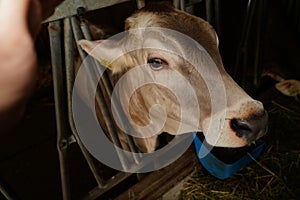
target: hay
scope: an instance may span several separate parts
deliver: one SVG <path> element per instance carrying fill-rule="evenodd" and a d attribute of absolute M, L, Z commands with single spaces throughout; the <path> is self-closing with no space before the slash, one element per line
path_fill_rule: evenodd
<path fill-rule="evenodd" d="M 300 142 L 299 130 L 300 114 L 300 106 L 292 99 L 281 96 L 277 96 L 275 100 L 267 103 L 266 107 L 270 115 L 269 134 L 265 139 L 267 142 L 264 152 L 259 158 L 248 165 L 226 180 L 219 180 L 211 175 L 200 165 L 195 171 L 191 178 L 186 181 L 182 190 L 180 199 L 188 200 L 209 199 L 263 199 L 296 199 L 300 194 L 299 184 L 300 178 L 300 146 L 298 142 Z"/>

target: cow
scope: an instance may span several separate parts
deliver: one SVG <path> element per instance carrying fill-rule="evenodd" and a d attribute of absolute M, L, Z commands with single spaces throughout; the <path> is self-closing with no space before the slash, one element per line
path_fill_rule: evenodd
<path fill-rule="evenodd" d="M 247 146 L 267 133 L 268 116 L 261 102 L 253 99 L 235 82 L 225 70 L 218 47 L 218 37 L 212 26 L 204 20 L 177 9 L 172 4 L 165 2 L 150 3 L 143 8 L 138 10 L 125 21 L 126 36 L 118 41 L 111 40 L 106 46 L 106 40 L 97 40 L 93 41 L 81 40 L 78 43 L 81 48 L 111 70 L 112 74 L 122 81 L 118 91 L 121 105 L 130 123 L 139 134 L 134 137 L 134 141 L 140 151 L 148 153 L 155 151 L 158 145 L 158 136 L 164 132 L 175 135 L 202 131 L 208 144 L 220 147 L 229 147 L 233 148 Z M 155 84 L 145 84 L 132 92 L 132 83 L 147 75 L 140 74 L 135 76 L 125 75 L 135 69 L 143 69 L 154 80 L 161 78 L 167 80 L 169 85 L 176 88 L 178 94 L 184 94 L 188 115 L 183 116 L 183 112 L 180 107 L 180 101 L 172 91 L 163 85 Z M 189 37 L 203 48 L 191 50 L 189 46 L 179 41 L 171 34 L 163 33 L 163 30 L 169 30 Z M 216 85 L 212 85 L 214 91 L 225 91 L 224 99 L 216 101 L 210 94 L 210 87 L 204 79 L 209 79 L 212 83 L 219 78 L 221 82 L 215 81 Z M 218 131 L 209 131 L 215 120 L 223 121 L 223 125 L 213 125 Z M 167 51 L 168 47 L 184 53 L 179 56 Z M 224 108 L 213 110 L 212 103 L 219 105 L 225 102 Z M 139 47 L 129 52 L 125 52 L 127 44 Z M 147 135 L 146 131 L 142 132 L 146 126 L 155 132 Z M 206 74 L 197 73 L 197 70 L 204 70 Z M 193 92 L 188 92 L 188 85 L 193 88 Z M 189 61 L 185 60 L 184 55 L 189 56 Z M 146 44 L 150 44 L 154 48 L 148 48 Z M 154 33 L 157 28 L 159 37 Z M 212 65 L 216 66 L 216 70 L 210 67 Z M 184 128 L 180 127 L 181 123 L 185 124 Z M 114 55 L 117 55 L 117 59 L 113 59 Z M 185 78 L 179 81 L 180 76 Z M 154 107 L 158 104 L 162 107 Z M 103 43 L 102 47 L 96 48 Z M 157 128 L 155 124 L 160 124 Z"/>

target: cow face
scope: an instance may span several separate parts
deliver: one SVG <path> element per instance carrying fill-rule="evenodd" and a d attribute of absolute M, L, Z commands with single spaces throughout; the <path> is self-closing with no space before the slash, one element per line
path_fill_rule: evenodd
<path fill-rule="evenodd" d="M 215 146 L 230 147 L 240 147 L 249 144 L 265 134 L 267 127 L 267 115 L 261 102 L 252 99 L 240 88 L 226 72 L 223 66 L 218 47 L 218 40 L 215 32 L 211 26 L 203 20 L 178 10 L 168 5 L 161 4 L 159 12 L 150 6 L 140 10 L 126 20 L 126 27 L 127 33 L 120 40 L 98 41 L 89 41 L 83 40 L 79 42 L 82 48 L 121 77 L 119 80 L 118 91 L 123 109 L 129 120 L 137 133 L 135 140 L 140 149 L 146 152 L 153 152 L 157 144 L 157 136 L 164 131 L 175 135 L 197 131 L 203 131 L 207 142 Z"/>

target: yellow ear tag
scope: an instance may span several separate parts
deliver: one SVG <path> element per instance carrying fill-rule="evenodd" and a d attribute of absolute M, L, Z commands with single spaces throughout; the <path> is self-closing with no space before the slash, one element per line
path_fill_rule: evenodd
<path fill-rule="evenodd" d="M 107 60 L 102 58 L 99 58 L 99 60 L 100 64 L 107 68 L 112 69 L 112 65 L 111 65 L 110 61 Z"/>

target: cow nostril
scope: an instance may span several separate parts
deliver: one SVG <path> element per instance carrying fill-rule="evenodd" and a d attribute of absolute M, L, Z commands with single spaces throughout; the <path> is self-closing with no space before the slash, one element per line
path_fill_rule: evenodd
<path fill-rule="evenodd" d="M 237 136 L 240 137 L 248 137 L 252 134 L 253 134 L 252 128 L 251 130 L 249 123 L 245 120 L 237 119 L 232 119 L 230 123 L 232 129 L 235 131 Z"/>
<path fill-rule="evenodd" d="M 256 115 L 245 119 L 239 119 L 235 118 L 230 121 L 230 125 L 232 130 L 235 131 L 236 135 L 241 138 L 242 138 L 247 141 L 248 144 L 261 137 L 265 134 L 266 134 L 268 121 L 268 116 L 267 112 L 265 112 L 260 115 Z"/>

